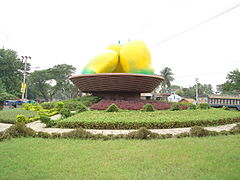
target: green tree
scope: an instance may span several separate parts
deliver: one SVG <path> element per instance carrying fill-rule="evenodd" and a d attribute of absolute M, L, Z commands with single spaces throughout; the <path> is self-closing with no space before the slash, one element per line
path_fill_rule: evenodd
<path fill-rule="evenodd" d="M 203 84 L 203 85 L 199 83 L 198 86 L 199 97 L 200 96 L 206 96 L 212 94 L 213 94 L 212 85 L 210 84 Z M 196 88 L 196 86 L 193 87 Z"/>
<path fill-rule="evenodd" d="M 167 91 L 167 87 L 168 89 L 171 85 L 171 82 L 174 80 L 173 75 L 174 75 L 171 69 L 172 68 L 166 67 L 161 70 L 163 71 L 160 71 L 160 75 L 165 79 L 161 82 L 161 86 L 163 90 L 163 92 L 166 92 Z"/>
<path fill-rule="evenodd" d="M 51 87 L 50 83 L 48 82 L 52 79 L 51 75 L 48 70 L 38 70 L 40 71 L 35 71 L 31 73 L 28 79 L 28 87 L 27 85 L 28 98 L 32 99 L 39 98 L 44 99 L 48 101 L 50 99 L 50 95 L 49 95 Z"/>
<path fill-rule="evenodd" d="M 237 68 L 236 70 L 231 71 L 228 73 L 226 78 L 227 80 L 221 87 L 222 93 L 229 94 L 233 94 L 237 95 L 240 94 L 240 72 Z"/>
<path fill-rule="evenodd" d="M 185 97 L 185 91 L 184 93 L 183 89 L 178 89 L 175 93 L 180 96 L 183 97 Z"/>
<path fill-rule="evenodd" d="M 50 69 L 50 73 L 52 74 L 52 78 L 56 81 L 56 85 L 54 86 L 53 87 L 52 97 L 59 91 L 61 91 L 64 96 L 66 96 L 66 92 L 67 94 L 69 89 L 73 90 L 73 86 L 69 80 L 69 78 L 76 70 L 76 68 L 71 65 L 63 64 L 59 64 L 61 65 L 57 65 Z"/>
<path fill-rule="evenodd" d="M 4 102 L 6 100 L 16 99 L 16 96 L 13 95 L 6 92 L 6 89 L 5 89 L 1 80 L 0 78 L 0 110 L 4 109 L 3 108 Z"/>
<path fill-rule="evenodd" d="M 13 51 L 15 50 L 6 49 L 2 48 L 1 50 L 0 48 L 0 79 L 2 84 L 6 91 L 7 92 L 9 93 L 17 96 L 21 94 L 20 92 L 21 84 L 21 83 L 23 79 L 23 73 L 24 65 L 23 61 L 18 58 L 17 52 Z M 30 65 L 28 62 L 27 67 L 28 71 L 30 69 Z"/>
<path fill-rule="evenodd" d="M 66 99 L 70 99 L 75 98 L 79 96 L 81 96 L 81 91 L 79 91 L 77 87 L 73 84 L 71 82 L 67 82 L 69 83 L 66 83 L 62 89 L 58 91 L 57 92 L 54 97 L 54 98 L 58 99 L 62 99 L 62 100 Z"/>
<path fill-rule="evenodd" d="M 193 86 L 188 88 L 182 88 L 177 91 L 176 90 L 176 94 L 180 95 L 180 96 L 188 98 L 192 98 L 195 99 L 196 97 L 196 85 Z M 212 88 L 213 87 L 209 84 L 203 84 L 203 85 L 199 83 L 198 84 L 198 94 L 201 98 L 202 95 L 203 97 L 213 93 Z"/>
<path fill-rule="evenodd" d="M 194 86 L 192 87 L 186 88 L 182 88 L 182 89 L 184 93 L 183 92 L 183 97 L 190 98 L 191 98 L 195 99 L 196 95 L 196 90 Z"/>
<path fill-rule="evenodd" d="M 69 77 L 75 72 L 76 68 L 70 65 L 65 64 L 61 64 L 45 70 L 35 71 L 34 72 L 30 74 L 29 78 L 28 87 L 29 87 L 28 91 L 29 97 L 34 98 L 42 98 L 48 101 L 49 100 L 53 100 L 53 99 L 57 94 L 61 99 L 65 99 L 67 97 L 66 93 L 69 93 L 69 91 L 73 90 L 73 86 L 69 80 Z M 61 94 L 60 96 L 58 95 Z"/>

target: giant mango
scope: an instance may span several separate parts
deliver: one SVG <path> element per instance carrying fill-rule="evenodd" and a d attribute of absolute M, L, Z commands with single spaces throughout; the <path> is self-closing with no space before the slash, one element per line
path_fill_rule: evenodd
<path fill-rule="evenodd" d="M 88 74 L 105 73 L 109 73 L 113 72 L 116 68 L 119 60 L 118 59 L 118 53 L 112 50 L 106 50 L 106 51 L 98 55 L 91 60 L 84 69 L 83 68 L 82 74 Z"/>
<path fill-rule="evenodd" d="M 92 59 L 84 69 L 83 68 L 82 74 L 86 74 L 107 73 L 131 73 L 148 74 L 152 74 L 155 72 L 154 71 L 151 67 L 151 56 L 149 51 L 145 43 L 139 40 L 135 40 L 129 42 L 124 45 L 117 44 L 111 45 L 106 49 L 109 49 L 105 52 L 100 54 Z"/>
<path fill-rule="evenodd" d="M 118 44 L 114 44 L 110 45 L 107 49 L 113 50 L 117 52 L 118 54 L 118 63 L 116 69 L 112 72 L 115 73 L 124 73 L 123 69 L 120 62 L 120 52 L 122 45 Z"/>
<path fill-rule="evenodd" d="M 123 45 L 120 51 L 120 60 L 121 66 L 124 72 L 129 73 L 149 74 L 153 74 L 155 72 L 154 71 L 151 67 L 151 57 L 150 52 L 145 43 L 139 40 L 133 40 Z"/>

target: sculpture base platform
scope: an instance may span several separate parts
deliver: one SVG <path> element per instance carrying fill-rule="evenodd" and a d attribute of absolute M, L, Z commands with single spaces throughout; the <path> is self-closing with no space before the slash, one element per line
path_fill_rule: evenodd
<path fill-rule="evenodd" d="M 105 99 L 140 99 L 140 93 L 148 93 L 153 91 L 160 83 L 163 79 L 161 76 L 153 75 L 138 74 L 126 73 L 101 73 L 97 74 L 88 74 L 76 75 L 69 78 L 82 92 L 87 93 L 91 93 L 94 95 L 101 97 Z"/>

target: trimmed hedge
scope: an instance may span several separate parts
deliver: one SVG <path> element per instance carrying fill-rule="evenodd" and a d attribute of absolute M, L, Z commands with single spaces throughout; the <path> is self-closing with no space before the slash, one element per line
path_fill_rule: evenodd
<path fill-rule="evenodd" d="M 240 118 L 235 118 L 233 119 L 223 119 L 211 121 L 193 121 L 181 122 L 177 121 L 169 122 L 88 122 L 80 121 L 82 122 L 77 121 L 73 122 L 57 121 L 57 127 L 62 128 L 74 128 L 95 129 L 138 129 L 142 127 L 144 127 L 148 129 L 160 129 L 179 128 L 197 126 L 212 126 L 228 124 L 233 123 L 240 122 Z"/>
<path fill-rule="evenodd" d="M 240 113 L 236 111 L 227 111 L 220 109 L 211 109 L 207 110 L 197 110 L 167 111 L 156 111 L 152 112 L 134 111 L 122 111 L 110 114 L 108 112 L 100 111 L 89 111 L 74 115 L 66 119 L 61 120 L 57 122 L 57 127 L 70 128 L 78 128 L 80 127 L 90 129 L 137 129 L 141 127 L 152 128 L 156 128 L 160 129 L 167 128 L 190 127 L 195 126 L 210 126 L 219 125 L 237 122 L 240 122 Z"/>

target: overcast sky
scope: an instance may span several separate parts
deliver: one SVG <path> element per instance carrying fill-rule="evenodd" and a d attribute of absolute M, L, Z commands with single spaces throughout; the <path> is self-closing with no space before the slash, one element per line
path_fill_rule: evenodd
<path fill-rule="evenodd" d="M 80 74 L 82 69 L 92 57 L 105 49 L 109 44 L 117 43 L 119 39 L 123 43 L 130 39 L 139 39 L 144 41 L 148 46 L 152 55 L 152 65 L 158 75 L 160 70 L 166 66 L 171 68 L 174 74 L 175 81 L 172 83 L 186 87 L 192 86 L 195 82 L 195 78 L 199 78 L 199 82 L 203 84 L 211 84 L 214 86 L 226 82 L 226 76 L 228 72 L 240 67 L 240 7 L 234 9 L 224 14 L 185 33 L 165 41 L 164 40 L 181 32 L 235 6 L 240 3 L 240 0 L 125 0 L 116 1 L 112 0 L 88 0 L 84 1 L 78 0 L 34 0 L 0 0 L 0 47 L 9 48 L 16 50 L 20 56 L 25 55 L 32 57 L 31 63 L 32 67 L 39 67 L 43 69 L 51 67 L 54 65 L 64 63 L 72 65 L 77 68 L 76 74 Z"/>

